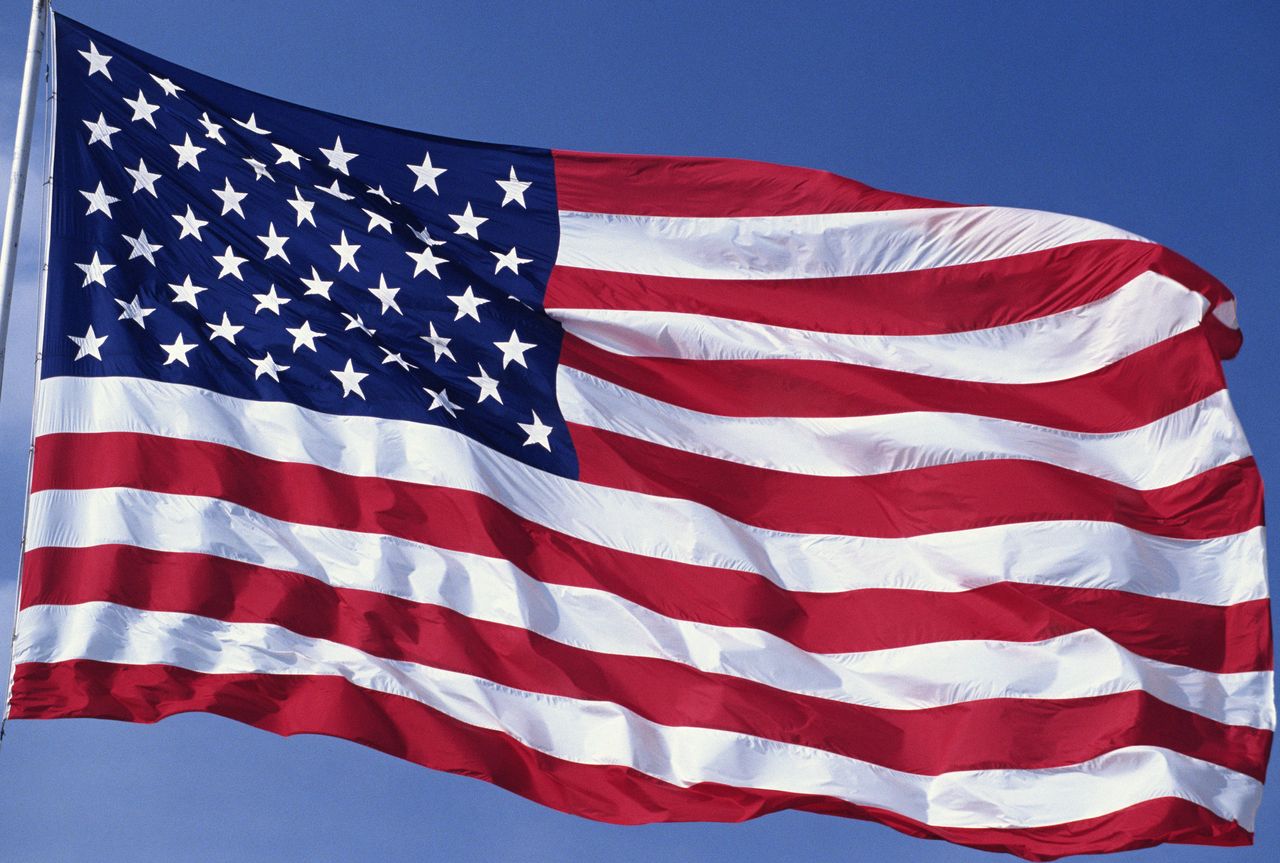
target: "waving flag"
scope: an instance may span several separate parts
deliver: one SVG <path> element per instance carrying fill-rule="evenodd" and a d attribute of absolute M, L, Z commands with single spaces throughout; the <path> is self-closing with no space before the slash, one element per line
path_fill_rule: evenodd
<path fill-rule="evenodd" d="M 1240 343 L 1231 295 L 1218 281 L 1176 254 L 1134 234 L 1080 218 L 1003 207 L 959 206 L 883 192 L 822 172 L 728 160 L 593 155 L 473 143 L 402 131 L 299 107 L 215 81 L 57 17 L 56 122 L 36 441 L 9 715 L 16 718 L 101 717 L 147 722 L 188 710 L 213 712 L 276 732 L 337 734 L 427 766 L 487 779 L 549 806 L 605 821 L 740 820 L 787 807 L 880 821 L 905 832 L 1040 858 L 1172 842 L 1248 843 L 1274 724 L 1260 481 L 1220 372 Z"/>

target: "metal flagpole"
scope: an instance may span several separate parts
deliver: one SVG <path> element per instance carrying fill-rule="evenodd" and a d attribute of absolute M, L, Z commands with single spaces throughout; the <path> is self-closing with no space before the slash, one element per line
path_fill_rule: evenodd
<path fill-rule="evenodd" d="M 46 30 L 49 20 L 50 0 L 33 0 L 17 126 L 7 208 L 0 251 L 0 390 L 2 390 L 9 321 L 31 140 L 33 118 Z M 11 654 L 10 671 L 0 711 L 0 742 L 4 739 L 9 709 L 9 699 L 13 681 L 13 658 Z M 51 190 L 51 175 L 46 181 L 42 260 L 47 253 L 49 209 L 48 197 Z M 26 489 L 30 489 L 33 447 L 29 447 Z M 20 588 L 16 586 L 14 605 L 14 635 L 16 639 L 16 615 L 20 597 Z M 30 501 L 28 497 L 23 516 L 23 547 Z M 43 304 L 44 280 L 47 269 L 47 261 L 41 277 L 40 303 Z M 50 171 L 52 167 L 51 148 L 46 154 Z M 51 134 L 45 145 L 52 148 Z M 37 353 L 37 379 L 40 358 Z M 21 581 L 21 562 L 19 568 L 19 586 Z"/>
<path fill-rule="evenodd" d="M 33 0 L 13 154 L 12 169 L 0 253 L 0 392 L 2 392 L 8 329 L 30 148 L 32 127 L 49 0 Z"/>

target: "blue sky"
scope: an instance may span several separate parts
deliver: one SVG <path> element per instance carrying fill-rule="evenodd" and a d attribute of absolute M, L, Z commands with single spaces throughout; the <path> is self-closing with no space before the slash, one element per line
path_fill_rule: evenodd
<path fill-rule="evenodd" d="M 598 151 L 738 156 L 829 169 L 880 187 L 928 197 L 1063 211 L 1118 225 L 1179 250 L 1228 283 L 1239 299 L 1246 347 L 1227 367 L 1232 394 L 1268 483 L 1280 476 L 1280 419 L 1273 367 L 1280 344 L 1280 306 L 1270 293 L 1280 266 L 1280 117 L 1274 97 L 1280 90 L 1280 5 L 1269 3 L 644 3 L 534 3 L 311 2 L 64 0 L 59 11 L 180 64 L 282 98 L 383 123 L 465 138 Z M 643 862 L 670 856 L 707 861 L 977 860 L 984 854 L 899 836 L 888 828 L 814 815 L 781 814 L 744 825 L 607 826 L 559 814 L 477 781 L 431 772 L 346 742 L 309 737 L 286 740 L 214 717 L 185 716 L 150 727 L 98 721 L 14 722 L 0 754 L 0 858 L 7 860 L 565 860 L 569 856 Z M 0 571 L 0 630 L 7 631 L 17 562 L 31 390 L 38 197 L 30 197 L 0 415 Z M 6 179 L 26 26 L 26 0 L 2 0 L 0 15 L 0 165 Z M 1280 856 L 1280 794 L 1265 799 L 1254 849 L 1167 848 L 1125 855 L 1152 861 L 1264 860 Z"/>

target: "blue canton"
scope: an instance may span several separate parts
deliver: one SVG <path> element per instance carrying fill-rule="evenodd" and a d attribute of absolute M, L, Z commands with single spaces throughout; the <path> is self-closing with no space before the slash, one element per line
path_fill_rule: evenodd
<path fill-rule="evenodd" d="M 541 306 L 559 240 L 552 158 L 546 150 L 495 146 L 418 134 L 311 110 L 235 87 L 138 51 L 59 15 L 54 181 L 42 376 L 133 376 L 199 387 L 238 398 L 289 402 L 318 411 L 440 424 L 536 467 L 576 478 L 578 463 L 554 394 L 562 331 Z"/>

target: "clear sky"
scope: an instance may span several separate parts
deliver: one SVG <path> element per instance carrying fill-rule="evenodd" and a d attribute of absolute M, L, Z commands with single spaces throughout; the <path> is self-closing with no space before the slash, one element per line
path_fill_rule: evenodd
<path fill-rule="evenodd" d="M 175 62 L 274 96 L 382 123 L 464 138 L 597 151 L 736 156 L 823 168 L 884 188 L 933 198 L 1061 211 L 1112 223 L 1164 243 L 1221 277 L 1238 296 L 1246 346 L 1228 368 L 1231 391 L 1269 486 L 1280 489 L 1280 415 L 1275 366 L 1280 347 L 1280 305 L 1272 294 L 1280 268 L 1280 4 L 1272 2 L 864 2 L 429 3 L 422 0 L 162 0 L 63 0 L 59 11 Z M 563 815 L 481 782 L 432 772 L 347 742 L 314 737 L 283 739 L 223 719 L 193 714 L 150 727 L 91 720 L 12 723 L 0 757 L 0 861 L 568 860 L 833 861 L 979 860 L 987 854 L 905 837 L 878 825 L 807 814 L 778 814 L 744 825 L 609 826 Z M 30 408 L 39 197 L 30 194 L 0 423 L 0 628 L 7 634 L 18 551 Z M 0 182 L 7 182 L 27 21 L 27 0 L 0 0 Z M 1149 861 L 1280 860 L 1280 792 L 1265 798 L 1254 849 L 1163 848 L 1124 855 Z"/>

